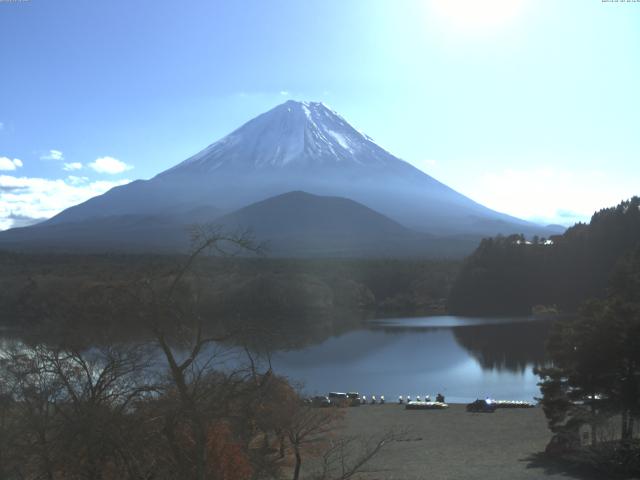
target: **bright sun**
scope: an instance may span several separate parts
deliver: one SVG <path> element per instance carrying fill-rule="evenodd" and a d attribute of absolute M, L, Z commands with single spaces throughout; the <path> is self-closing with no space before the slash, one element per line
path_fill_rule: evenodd
<path fill-rule="evenodd" d="M 528 0 L 429 0 L 430 9 L 434 13 L 451 27 L 465 31 L 473 31 L 492 30 L 507 24 L 521 14 Z"/>

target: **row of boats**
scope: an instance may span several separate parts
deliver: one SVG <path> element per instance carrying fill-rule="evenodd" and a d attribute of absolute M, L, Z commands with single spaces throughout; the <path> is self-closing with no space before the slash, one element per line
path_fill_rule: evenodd
<path fill-rule="evenodd" d="M 365 395 L 361 395 L 357 392 L 331 392 L 326 396 L 316 396 L 309 400 L 314 406 L 322 407 L 333 406 L 352 406 L 386 404 L 384 395 L 377 396 L 373 395 L 369 398 Z M 472 412 L 485 412 L 490 413 L 498 409 L 532 408 L 536 405 L 530 402 L 513 400 L 496 400 L 487 398 L 485 399 L 478 399 L 466 406 L 467 411 Z M 438 393 L 435 401 L 432 401 L 430 395 L 420 396 L 415 396 L 413 401 L 410 395 L 398 397 L 398 404 L 405 405 L 406 410 L 435 410 L 446 409 L 449 405 L 445 403 L 445 399 L 443 395 Z"/>

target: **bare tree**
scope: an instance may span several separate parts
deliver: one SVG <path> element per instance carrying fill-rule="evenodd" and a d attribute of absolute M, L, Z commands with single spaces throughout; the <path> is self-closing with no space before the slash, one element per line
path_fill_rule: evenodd
<path fill-rule="evenodd" d="M 170 381 L 167 388 L 173 391 L 179 410 L 166 411 L 163 432 L 169 443 L 174 460 L 182 475 L 191 475 L 198 480 L 206 479 L 208 460 L 208 434 L 212 419 L 223 417 L 222 412 L 212 412 L 216 404 L 223 409 L 229 402 L 220 397 L 228 399 L 242 387 L 245 380 L 245 373 L 239 370 L 230 375 L 214 374 L 215 361 L 214 346 L 233 337 L 234 332 L 220 332 L 212 334 L 199 308 L 201 298 L 200 283 L 202 275 L 195 268 L 198 259 L 207 254 L 223 256 L 233 256 L 239 253 L 259 253 L 261 249 L 247 232 L 228 234 L 217 227 L 197 226 L 192 230 L 192 251 L 182 266 L 164 279 L 155 279 L 142 282 L 143 291 L 135 296 L 144 302 L 141 309 L 147 316 L 146 320 L 167 363 Z M 190 451 L 185 453 L 179 430 L 187 428 L 191 443 Z M 216 382 L 211 381 L 215 375 Z"/>
<path fill-rule="evenodd" d="M 342 411 L 334 408 L 316 408 L 297 399 L 296 404 L 290 404 L 286 406 L 289 412 L 289 418 L 285 425 L 284 429 L 291 446 L 295 458 L 295 462 L 292 480 L 299 480 L 304 450 L 312 446 L 319 447 L 319 444 L 326 442 L 328 434 L 332 432 L 335 426 L 336 421 L 342 417 Z"/>
<path fill-rule="evenodd" d="M 320 467 L 307 478 L 311 480 L 347 480 L 361 473 L 373 471 L 367 469 L 369 463 L 388 445 L 404 438 L 407 433 L 402 431 L 384 433 L 376 439 L 364 439 L 358 436 L 340 437 L 329 442 L 329 446 L 322 454 Z"/>
<path fill-rule="evenodd" d="M 44 478 L 52 480 L 62 477 L 68 478 L 105 479 L 108 471 L 122 471 L 135 454 L 130 447 L 134 431 L 131 414 L 134 402 L 143 398 L 152 390 L 142 377 L 145 368 L 141 349 L 117 349 L 113 347 L 83 353 L 69 349 L 59 349 L 40 345 L 32 348 L 24 347 L 5 353 L 2 362 L 2 375 L 5 385 L 9 387 L 10 417 L 15 423 L 11 447 L 17 472 L 24 478 Z M 143 478 L 136 475 L 129 475 L 130 478 Z M 126 478 L 125 474 L 117 474 L 121 478 Z"/>
<path fill-rule="evenodd" d="M 12 437 L 10 445 L 12 461 L 13 469 L 18 472 L 30 472 L 42 478 L 53 480 L 55 471 L 54 460 L 56 453 L 55 445 L 57 440 L 55 406 L 61 390 L 61 384 L 55 376 L 43 375 L 46 367 L 38 351 L 25 351 L 16 348 L 3 352 L 2 365 L 2 379 L 8 397 L 7 402 L 10 409 L 7 413 L 14 428 L 8 432 Z"/>
<path fill-rule="evenodd" d="M 61 391 L 56 403 L 56 411 L 58 419 L 59 445 L 61 452 L 59 456 L 63 465 L 77 465 L 76 473 L 80 478 L 103 479 L 108 466 L 131 467 L 130 450 L 121 446 L 131 446 L 132 426 L 130 414 L 134 401 L 140 401 L 157 390 L 146 380 L 147 361 L 143 350 L 136 346 L 123 347 L 109 347 L 86 352 L 53 349 L 41 352 L 45 368 L 45 375 L 55 376 L 61 384 Z M 65 471 L 71 476 L 72 470 L 67 467 Z"/>

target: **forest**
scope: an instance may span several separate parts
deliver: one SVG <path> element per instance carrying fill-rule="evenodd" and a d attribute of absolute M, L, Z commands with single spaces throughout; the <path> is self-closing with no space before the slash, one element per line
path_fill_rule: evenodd
<path fill-rule="evenodd" d="M 302 342 L 292 337 L 321 337 L 330 332 L 344 331 L 375 315 L 443 313 L 447 294 L 460 266 L 458 261 L 417 259 L 281 259 L 255 254 L 243 256 L 226 257 L 218 255 L 202 256 L 190 275 L 199 282 L 200 294 L 199 307 L 204 318 L 230 325 L 251 322 L 281 333 L 280 341 Z M 118 292 L 127 288 L 135 279 L 164 277 L 178 270 L 188 256 L 172 255 L 116 255 L 26 254 L 0 251 L 0 325 L 21 332 L 32 332 L 48 337 L 73 332 L 90 336 L 108 330 L 110 335 L 123 338 L 147 334 L 136 315 L 134 309 L 123 305 L 119 312 L 107 320 L 103 314 L 104 306 L 122 302 L 123 298 Z"/>
<path fill-rule="evenodd" d="M 605 299 L 590 299 L 582 305 L 578 315 L 556 321 L 547 340 L 547 364 L 537 370 L 542 396 L 540 400 L 553 436 L 546 449 L 546 454 L 578 468 L 595 470 L 608 476 L 619 475 L 625 478 L 640 475 L 640 442 L 637 431 L 640 420 L 640 246 L 622 257 L 613 272 Z"/>
<path fill-rule="evenodd" d="M 640 242 L 640 197 L 634 197 L 614 207 L 595 212 L 588 224 L 578 223 L 563 234 L 548 239 L 535 237 L 529 241 L 522 235 L 501 236 L 484 239 L 474 253 L 464 261 L 459 274 L 452 286 L 448 301 L 449 312 L 460 314 L 476 315 L 497 314 L 529 314 L 539 306 L 550 311 L 575 313 L 582 303 L 589 298 L 604 298 L 613 271 L 620 260 Z"/>

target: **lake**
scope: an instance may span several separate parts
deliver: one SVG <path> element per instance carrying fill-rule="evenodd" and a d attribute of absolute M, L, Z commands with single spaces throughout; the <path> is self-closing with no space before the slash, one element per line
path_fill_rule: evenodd
<path fill-rule="evenodd" d="M 369 397 L 384 395 L 387 401 L 396 402 L 399 395 L 412 397 L 443 393 L 449 403 L 466 403 L 480 397 L 531 401 L 540 394 L 537 385 L 538 377 L 532 373 L 534 366 L 544 364 L 544 345 L 553 319 L 529 317 L 521 318 L 478 318 L 451 316 L 392 318 L 356 321 L 336 316 L 328 324 L 308 324 L 293 348 L 272 350 L 271 363 L 275 372 L 303 385 L 303 391 L 309 395 L 326 394 L 331 391 L 356 391 Z M 220 355 L 220 367 L 232 367 L 247 361 L 244 350 L 228 345 L 213 346 L 212 354 Z M 0 335 L 0 351 L 21 342 L 18 338 Z M 166 368 L 163 355 L 158 351 L 152 355 L 158 360 L 154 368 L 161 370 Z M 148 345 L 155 351 L 153 340 Z"/>
<path fill-rule="evenodd" d="M 538 378 L 533 372 L 533 366 L 544 363 L 544 345 L 552 320 L 531 318 L 474 318 L 450 316 L 430 316 L 432 317 L 380 319 L 367 322 L 365 327 L 327 338 L 322 342 L 299 349 L 275 352 L 272 356 L 272 366 L 277 373 L 304 383 L 305 391 L 310 394 L 325 394 L 330 391 L 357 391 L 368 396 L 383 395 L 387 401 L 397 401 L 399 395 L 419 395 L 443 393 L 449 402 L 467 402 L 488 396 L 500 399 L 532 400 L 540 394 L 537 386 Z"/>

